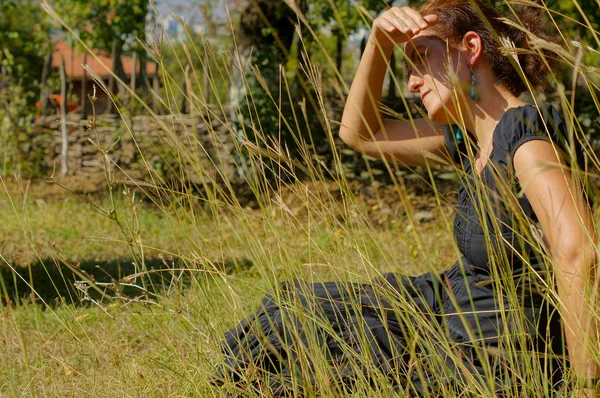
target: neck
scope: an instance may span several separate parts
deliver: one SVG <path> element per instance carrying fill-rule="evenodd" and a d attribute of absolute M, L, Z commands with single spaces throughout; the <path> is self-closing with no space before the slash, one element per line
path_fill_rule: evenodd
<path fill-rule="evenodd" d="M 483 98 L 476 100 L 466 99 L 467 103 L 467 110 L 468 114 L 464 115 L 466 128 L 474 135 L 480 150 L 485 154 L 491 150 L 491 146 L 494 130 L 505 111 L 510 108 L 521 106 L 526 104 L 505 89 L 494 85 L 482 84 L 480 90 Z"/>

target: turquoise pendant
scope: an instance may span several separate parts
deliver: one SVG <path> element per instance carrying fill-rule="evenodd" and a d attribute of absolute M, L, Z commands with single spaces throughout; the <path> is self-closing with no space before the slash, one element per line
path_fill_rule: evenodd
<path fill-rule="evenodd" d="M 463 137 L 462 132 L 458 127 L 457 130 L 455 134 L 455 136 L 457 140 L 458 141 L 462 141 Z"/>
<path fill-rule="evenodd" d="M 475 78 L 474 72 L 472 69 L 471 71 L 472 85 L 471 90 L 470 97 L 472 100 L 476 100 L 478 98 L 476 93 L 475 92 L 475 83 L 476 79 Z"/>

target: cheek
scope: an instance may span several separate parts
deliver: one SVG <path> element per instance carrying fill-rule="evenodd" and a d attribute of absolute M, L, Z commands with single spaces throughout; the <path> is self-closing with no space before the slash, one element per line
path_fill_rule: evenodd
<path fill-rule="evenodd" d="M 427 71 L 427 77 L 432 89 L 437 89 L 440 93 L 444 91 L 449 91 L 452 84 L 447 72 L 442 65 L 432 63 L 432 67 Z"/>
<path fill-rule="evenodd" d="M 425 99 L 423 104 L 426 108 L 428 112 L 428 117 L 432 122 L 442 124 L 448 124 L 451 119 L 448 114 L 454 114 L 455 108 L 452 91 L 442 84 L 438 82 L 437 85 L 437 91 L 434 89 Z"/>
<path fill-rule="evenodd" d="M 435 99 L 436 102 L 447 103 L 452 96 L 452 89 L 448 86 L 447 81 L 441 81 L 435 78 L 429 77 L 428 82 L 432 90 L 431 93 Z"/>

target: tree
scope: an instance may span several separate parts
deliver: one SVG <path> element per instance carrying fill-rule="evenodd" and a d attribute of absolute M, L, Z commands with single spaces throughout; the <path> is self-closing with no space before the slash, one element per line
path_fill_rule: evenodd
<path fill-rule="evenodd" d="M 337 71 L 341 71 L 343 56 L 343 49 L 350 35 L 356 32 L 363 27 L 369 27 L 371 23 L 365 15 L 361 15 L 358 6 L 362 6 L 374 14 L 379 13 L 385 6 L 386 2 L 378 0 L 363 0 L 359 2 L 348 0 L 311 0 L 308 9 L 307 18 L 313 29 L 317 30 L 325 28 L 330 30 L 336 42 L 335 61 L 335 66 Z"/>
<path fill-rule="evenodd" d="M 238 41 L 239 58 L 234 57 L 234 71 L 239 70 L 235 75 L 231 90 L 232 107 L 240 110 L 242 119 L 238 124 L 238 129 L 245 131 L 247 136 L 252 140 L 255 136 L 253 128 L 247 128 L 252 124 L 254 128 L 267 132 L 279 131 L 282 116 L 293 116 L 289 110 L 289 101 L 283 99 L 281 113 L 270 96 L 278 97 L 281 76 L 280 71 L 280 65 L 285 65 L 289 56 L 295 33 L 295 13 L 284 1 L 268 0 L 249 0 L 242 12 L 236 37 Z M 239 59 L 243 61 L 244 65 L 237 65 Z M 256 75 L 257 71 L 262 77 L 262 82 Z"/>
<path fill-rule="evenodd" d="M 0 98 L 7 100 L 9 96 L 8 92 L 11 87 L 14 94 L 16 88 L 20 87 L 26 106 L 31 107 L 38 97 L 37 93 L 44 63 L 45 54 L 49 51 L 49 28 L 44 14 L 34 0 L 0 0 L 0 94 Z"/>
<path fill-rule="evenodd" d="M 149 0 L 51 0 L 49 2 L 66 23 L 88 47 L 94 48 L 110 54 L 113 61 L 112 70 L 122 80 L 126 79 L 121 61 L 121 57 L 125 44 L 129 45 L 130 49 L 139 54 L 138 59 L 145 59 L 135 37 L 144 37 L 146 17 L 148 13 Z M 110 92 L 114 92 L 116 83 L 115 79 L 111 77 L 108 86 Z M 71 37 L 74 45 L 79 44 Z"/>
<path fill-rule="evenodd" d="M 0 133 L 3 149 L 0 161 L 2 174 L 17 173 L 25 177 L 35 173 L 36 162 L 35 157 L 41 154 L 33 149 L 38 145 L 43 146 L 47 135 L 41 134 L 31 134 L 33 129 L 32 124 L 36 113 L 35 104 L 39 96 L 39 90 L 45 54 L 49 51 L 49 27 L 45 15 L 35 0 L 0 0 Z"/>
<path fill-rule="evenodd" d="M 107 52 L 111 52 L 115 39 L 121 49 L 127 41 L 135 47 L 134 36 L 143 37 L 145 29 L 145 22 L 149 4 L 149 0 L 53 0 L 49 2 L 57 12 L 88 46 Z"/>

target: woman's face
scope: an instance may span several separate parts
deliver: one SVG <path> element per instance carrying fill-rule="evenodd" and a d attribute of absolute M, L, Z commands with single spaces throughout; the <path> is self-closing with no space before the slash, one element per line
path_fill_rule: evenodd
<path fill-rule="evenodd" d="M 456 117 L 457 99 L 452 90 L 458 82 L 459 93 L 464 93 L 466 82 L 470 83 L 470 70 L 459 50 L 449 45 L 439 37 L 432 34 L 424 33 L 415 36 L 409 41 L 404 44 L 406 57 L 412 62 L 405 60 L 407 68 L 408 87 L 411 92 L 420 94 L 423 104 L 427 110 L 429 119 L 435 123 L 446 124 L 452 123 L 452 117 Z M 457 83 L 452 82 L 452 74 L 457 78 Z M 465 98 L 463 94 L 458 97 Z"/>

